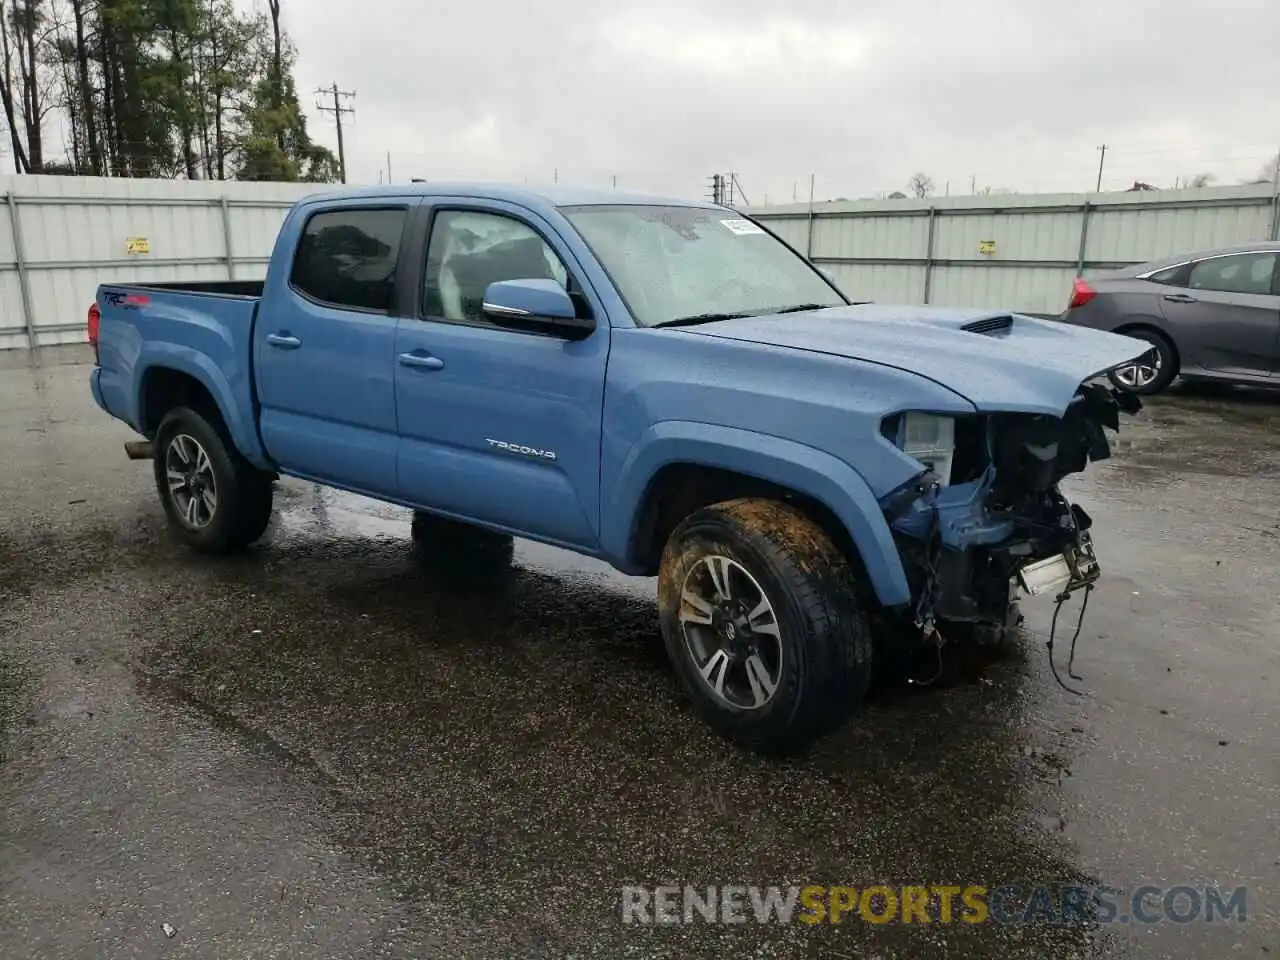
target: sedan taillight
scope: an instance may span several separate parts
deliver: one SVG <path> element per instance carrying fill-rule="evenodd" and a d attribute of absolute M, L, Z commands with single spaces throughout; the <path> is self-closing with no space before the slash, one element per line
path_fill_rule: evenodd
<path fill-rule="evenodd" d="M 1068 305 L 1068 309 L 1073 309 L 1081 307 L 1088 303 L 1097 296 L 1097 292 L 1090 286 L 1084 278 L 1076 278 L 1074 282 L 1071 297 Z"/>

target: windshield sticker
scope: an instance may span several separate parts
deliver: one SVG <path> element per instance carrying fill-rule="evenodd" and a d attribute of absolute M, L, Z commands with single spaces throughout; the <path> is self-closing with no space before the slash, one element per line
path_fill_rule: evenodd
<path fill-rule="evenodd" d="M 766 232 L 751 221 L 746 219 L 725 219 L 720 221 L 723 226 L 736 235 L 742 236 L 747 235 L 762 234 Z"/>

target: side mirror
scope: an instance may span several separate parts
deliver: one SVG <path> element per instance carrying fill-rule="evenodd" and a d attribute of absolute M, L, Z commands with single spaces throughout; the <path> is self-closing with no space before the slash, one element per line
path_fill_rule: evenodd
<path fill-rule="evenodd" d="M 570 296 L 556 281 L 549 279 L 516 279 L 490 283 L 485 291 L 482 306 L 483 312 L 488 319 L 502 327 L 552 333 L 572 339 L 582 339 L 596 328 L 593 319 L 580 317 Z"/>

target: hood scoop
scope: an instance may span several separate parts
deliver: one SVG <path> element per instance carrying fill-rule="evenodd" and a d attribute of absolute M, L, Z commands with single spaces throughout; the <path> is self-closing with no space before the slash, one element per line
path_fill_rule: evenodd
<path fill-rule="evenodd" d="M 1011 330 L 1013 325 L 1013 317 L 1006 314 L 986 317 L 967 323 L 959 328 L 965 331 L 985 335 L 990 335 Z"/>

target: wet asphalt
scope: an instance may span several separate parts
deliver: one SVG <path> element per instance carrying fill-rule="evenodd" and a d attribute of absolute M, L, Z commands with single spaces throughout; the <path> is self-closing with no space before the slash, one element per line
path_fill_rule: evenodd
<path fill-rule="evenodd" d="M 1280 957 L 1280 592 L 1280 395 L 1200 389 L 1158 399 L 1126 426 L 1114 457 L 1068 487 L 1092 515 L 1105 580 L 1091 600 L 1075 663 L 1084 697 L 1054 684 L 1043 650 L 1051 603 L 1029 600 L 1024 649 L 1011 655 L 947 656 L 942 677 L 925 689 L 890 676 L 860 718 L 803 760 L 765 761 L 737 751 L 693 720 L 660 649 L 652 581 L 630 579 L 561 551 L 519 541 L 514 565 L 476 569 L 411 550 L 407 511 L 287 479 L 268 536 L 248 555 L 220 560 L 191 555 L 167 535 L 147 464 L 125 460 L 121 445 L 132 434 L 92 406 L 83 365 L 0 369 L 0 957 L 33 957 L 481 957 Z M 1246 923 L 873 926 L 854 917 L 838 925 L 625 927 L 618 918 L 622 884 L 877 884 L 1248 885 Z"/>

